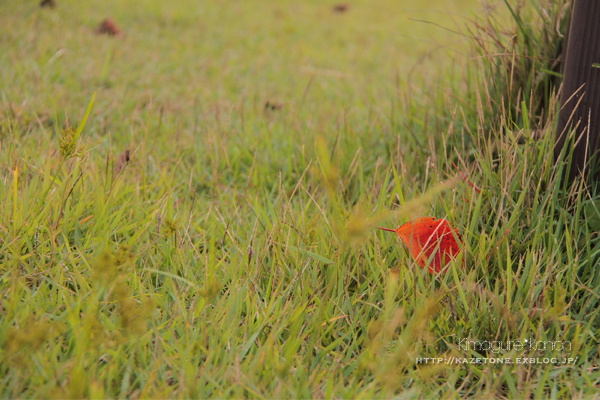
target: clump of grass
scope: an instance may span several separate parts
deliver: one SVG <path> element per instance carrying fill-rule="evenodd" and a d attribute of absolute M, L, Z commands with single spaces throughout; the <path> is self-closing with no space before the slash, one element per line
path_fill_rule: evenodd
<path fill-rule="evenodd" d="M 84 152 L 84 148 L 79 144 L 78 144 L 76 135 L 77 131 L 75 127 L 68 127 L 70 128 L 61 129 L 59 137 L 59 153 L 63 159 L 68 159 L 72 157 L 78 156 Z"/>
<path fill-rule="evenodd" d="M 513 131 L 520 126 L 526 127 L 520 135 L 537 140 L 543 127 L 557 111 L 557 96 L 562 77 L 561 65 L 564 55 L 565 38 L 571 3 L 567 0 L 556 1 L 528 2 L 506 2 L 506 13 L 489 12 L 486 18 L 473 23 L 471 30 L 477 62 L 472 67 L 479 70 L 478 75 L 469 75 L 465 83 L 467 89 L 466 94 L 459 102 L 475 104 L 482 109 L 485 120 L 477 120 L 469 118 L 459 122 L 468 125 L 472 140 L 481 140 L 490 130 L 501 126 L 503 130 Z"/>
<path fill-rule="evenodd" d="M 96 93 L 94 93 L 90 101 L 83 117 L 78 127 L 77 128 L 71 127 L 62 128 L 58 137 L 59 141 L 58 145 L 60 154 L 63 160 L 78 156 L 84 152 L 84 147 L 78 143 L 78 140 L 84 127 L 94 102 Z"/>

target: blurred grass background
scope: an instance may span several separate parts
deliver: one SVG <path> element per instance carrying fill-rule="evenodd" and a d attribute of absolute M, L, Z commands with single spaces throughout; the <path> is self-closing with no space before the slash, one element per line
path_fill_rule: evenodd
<path fill-rule="evenodd" d="M 586 397 L 598 388 L 598 236 L 600 215 L 595 195 L 581 181 L 571 189 L 561 186 L 552 158 L 556 87 L 547 78 L 565 27 L 567 2 L 520 2 L 511 13 L 505 6 L 469 1 L 407 3 L 395 1 L 349 1 L 347 12 L 333 12 L 334 3 L 243 1 L 208 2 L 58 1 L 55 9 L 41 9 L 36 1 L 0 2 L 0 202 L 0 274 L 1 278 L 0 373 L 2 397 L 316 398 L 445 397 Z M 454 263 L 449 273 L 435 279 L 416 266 L 395 236 L 370 230 L 373 222 L 393 227 L 415 216 L 446 218 L 464 236 L 466 269 Z M 456 337 L 490 340 L 535 339 L 572 342 L 571 353 L 544 352 L 543 356 L 579 357 L 576 365 L 415 365 L 416 357 L 478 357 L 487 355 L 456 350 Z M 97 25 L 110 16 L 123 32 L 115 38 L 94 33 Z M 74 133 L 95 92 L 94 103 L 79 139 Z M 476 184 L 479 194 L 457 176 L 452 160 Z M 514 350 L 505 356 L 534 356 Z"/>

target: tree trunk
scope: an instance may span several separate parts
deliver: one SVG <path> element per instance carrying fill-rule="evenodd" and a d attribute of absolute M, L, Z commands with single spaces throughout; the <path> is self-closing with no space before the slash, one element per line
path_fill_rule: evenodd
<path fill-rule="evenodd" d="M 567 39 L 567 45 L 561 99 L 561 109 L 559 113 L 556 135 L 555 159 L 557 159 L 564 145 L 575 144 L 568 151 L 572 152 L 572 162 L 568 177 L 569 181 L 589 168 L 596 165 L 600 148 L 600 0 L 574 0 Z M 569 144 L 568 136 L 574 131 L 574 141 Z"/>

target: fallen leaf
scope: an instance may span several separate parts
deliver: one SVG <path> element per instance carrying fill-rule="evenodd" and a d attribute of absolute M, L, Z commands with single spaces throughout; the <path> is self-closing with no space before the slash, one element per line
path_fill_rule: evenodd
<path fill-rule="evenodd" d="M 115 166 L 115 174 L 118 174 L 130 160 L 130 153 L 129 149 L 125 149 L 118 157 Z"/>
<path fill-rule="evenodd" d="M 283 108 L 283 104 L 281 103 L 267 101 L 265 104 L 265 110 L 272 110 L 270 111 L 280 110 Z"/>
<path fill-rule="evenodd" d="M 118 28 L 116 24 L 111 18 L 107 18 L 102 22 L 100 24 L 97 28 L 96 31 L 97 34 L 107 34 L 111 36 L 113 36 L 117 35 L 121 33 L 120 29 Z"/>
<path fill-rule="evenodd" d="M 53 9 L 56 7 L 56 2 L 53 0 L 42 0 L 39 4 L 39 6 L 43 8 L 47 7 Z"/>
<path fill-rule="evenodd" d="M 340 3 L 338 4 L 337 4 L 332 7 L 332 11 L 336 13 L 343 13 L 349 10 L 349 5 L 346 3 Z"/>
<path fill-rule="evenodd" d="M 457 230 L 452 228 L 445 219 L 438 219 L 430 217 L 418 218 L 408 222 L 396 229 L 378 228 L 386 231 L 395 232 L 409 250 L 409 252 L 418 265 L 423 268 L 431 259 L 431 262 L 428 267 L 429 272 L 433 274 L 445 271 L 451 260 L 456 259 L 462 248 L 462 244 Z"/>

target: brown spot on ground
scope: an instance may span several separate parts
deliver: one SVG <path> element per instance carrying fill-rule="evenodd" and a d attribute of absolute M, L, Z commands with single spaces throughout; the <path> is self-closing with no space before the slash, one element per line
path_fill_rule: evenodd
<path fill-rule="evenodd" d="M 267 101 L 265 104 L 265 110 L 272 110 L 270 111 L 281 110 L 283 107 L 283 105 L 284 104 L 275 102 Z"/>
<path fill-rule="evenodd" d="M 121 33 L 120 29 L 118 28 L 116 24 L 111 18 L 107 18 L 102 22 L 100 24 L 97 28 L 96 31 L 97 34 L 106 34 L 108 35 L 113 36 L 117 35 Z"/>
<path fill-rule="evenodd" d="M 42 0 L 39 4 L 39 6 L 43 8 L 47 7 L 53 9 L 56 7 L 56 2 L 53 0 Z"/>
<path fill-rule="evenodd" d="M 118 156 L 115 167 L 115 173 L 118 174 L 130 160 L 130 153 L 129 149 L 126 149 Z"/>
<path fill-rule="evenodd" d="M 337 4 L 332 7 L 332 11 L 336 13 L 343 13 L 349 10 L 349 5 L 346 3 L 340 3 L 338 4 Z"/>

